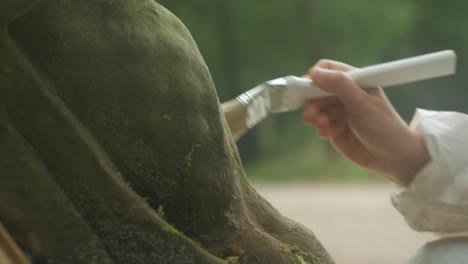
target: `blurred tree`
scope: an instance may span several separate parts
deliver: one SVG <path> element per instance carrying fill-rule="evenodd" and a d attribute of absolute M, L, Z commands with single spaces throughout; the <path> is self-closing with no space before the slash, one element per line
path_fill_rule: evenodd
<path fill-rule="evenodd" d="M 225 101 L 266 80 L 289 74 L 301 75 L 320 58 L 329 58 L 347 62 L 358 67 L 449 48 L 455 49 L 459 56 L 459 73 L 454 77 L 433 80 L 386 90 L 398 110 L 407 120 L 412 116 L 415 107 L 468 111 L 463 98 L 467 95 L 464 86 L 467 74 L 461 74 L 466 71 L 468 32 L 463 28 L 467 19 L 464 13 L 468 3 L 456 0 L 441 1 L 433 0 L 401 0 L 385 1 L 363 0 L 283 0 L 225 1 L 203 0 L 184 1 L 160 0 L 183 20 L 191 30 L 213 74 L 220 99 Z M 310 139 L 312 134 L 301 125 L 300 114 L 296 112 L 277 115 L 266 120 L 238 143 L 243 160 L 256 160 L 290 152 L 294 149 L 309 146 L 302 143 L 312 141 L 318 152 L 326 149 L 320 141 Z"/>
<path fill-rule="evenodd" d="M 410 97 L 418 100 L 419 106 L 432 109 L 447 110 L 455 110 L 468 112 L 468 105 L 465 99 L 468 95 L 468 92 L 465 86 L 468 82 L 468 77 L 466 73 L 468 70 L 468 32 L 465 26 L 468 22 L 466 11 L 468 7 L 468 2 L 453 0 L 444 1 L 426 0 L 415 0 L 413 3 L 412 44 L 417 52 L 422 53 L 445 49 L 453 49 L 457 52 L 458 58 L 458 65 L 457 74 L 448 78 L 436 80 L 416 85 L 425 91 L 423 93 L 414 93 Z"/>

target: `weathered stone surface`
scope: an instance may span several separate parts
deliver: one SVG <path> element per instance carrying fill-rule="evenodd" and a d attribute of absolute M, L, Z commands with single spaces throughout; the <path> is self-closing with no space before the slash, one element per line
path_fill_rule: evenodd
<path fill-rule="evenodd" d="M 220 263 L 224 260 L 243 263 L 333 263 L 311 231 L 283 217 L 247 183 L 236 148 L 222 114 L 210 74 L 190 34 L 177 18 L 154 1 L 102 0 L 56 0 L 20 1 L 8 0 L 0 3 L 1 27 L 0 50 L 0 218 L 18 242 L 33 258 L 50 263 Z"/>

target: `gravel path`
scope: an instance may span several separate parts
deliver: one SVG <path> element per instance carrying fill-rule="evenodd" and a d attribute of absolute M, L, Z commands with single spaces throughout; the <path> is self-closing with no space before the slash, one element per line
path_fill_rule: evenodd
<path fill-rule="evenodd" d="M 418 233 L 410 229 L 406 224 L 403 218 L 391 205 L 389 195 L 394 188 L 390 185 L 361 185 L 327 184 L 277 185 L 254 184 L 255 188 L 284 215 L 301 223 L 313 230 L 316 235 L 328 250 L 338 264 L 392 264 L 403 263 L 405 259 L 426 242 L 434 238 L 430 233 Z"/>

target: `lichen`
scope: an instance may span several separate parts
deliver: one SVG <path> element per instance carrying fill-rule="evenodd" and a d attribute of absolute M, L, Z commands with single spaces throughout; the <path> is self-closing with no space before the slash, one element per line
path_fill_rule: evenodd
<path fill-rule="evenodd" d="M 164 225 L 163 230 L 166 232 L 170 234 L 175 236 L 182 237 L 183 235 L 182 233 L 170 226 L 165 226 Z"/>
<path fill-rule="evenodd" d="M 245 252 L 239 245 L 233 244 L 227 244 L 229 245 L 225 245 L 225 253 L 223 253 L 227 256 L 236 256 L 239 260 L 241 259 L 245 259 Z"/>
<path fill-rule="evenodd" d="M 164 218 L 165 214 L 164 211 L 164 207 L 161 205 L 160 205 L 157 210 L 157 215 L 158 213 L 159 217 Z"/>
<path fill-rule="evenodd" d="M 184 160 L 184 165 L 182 169 L 183 171 L 186 175 L 190 173 L 190 169 L 192 168 L 193 156 L 196 149 L 197 148 L 201 146 L 201 144 L 195 144 L 194 146 L 193 144 L 190 150 L 186 156 Z"/>
<path fill-rule="evenodd" d="M 239 262 L 240 261 L 238 256 L 231 256 L 227 258 L 226 257 L 226 262 L 229 264 L 238 264 Z"/>
<path fill-rule="evenodd" d="M 290 252 L 293 253 L 293 259 L 292 263 L 303 264 L 321 264 L 323 263 L 319 257 L 314 255 L 312 255 L 304 251 L 299 247 L 298 246 L 294 246 L 289 248 Z"/>

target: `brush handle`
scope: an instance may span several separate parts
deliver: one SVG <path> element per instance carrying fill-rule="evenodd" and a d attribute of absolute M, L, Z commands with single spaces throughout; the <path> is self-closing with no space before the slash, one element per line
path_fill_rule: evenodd
<path fill-rule="evenodd" d="M 405 59 L 370 66 L 350 71 L 346 73 L 349 76 L 362 88 L 380 87 L 388 87 L 438 77 L 454 74 L 456 69 L 456 53 L 451 50 L 447 50 Z M 287 98 L 285 103 L 289 106 L 289 110 L 300 107 L 308 100 L 333 95 L 322 90 L 315 85 L 312 80 L 288 75 L 285 79 L 289 91 L 286 94 Z"/>

